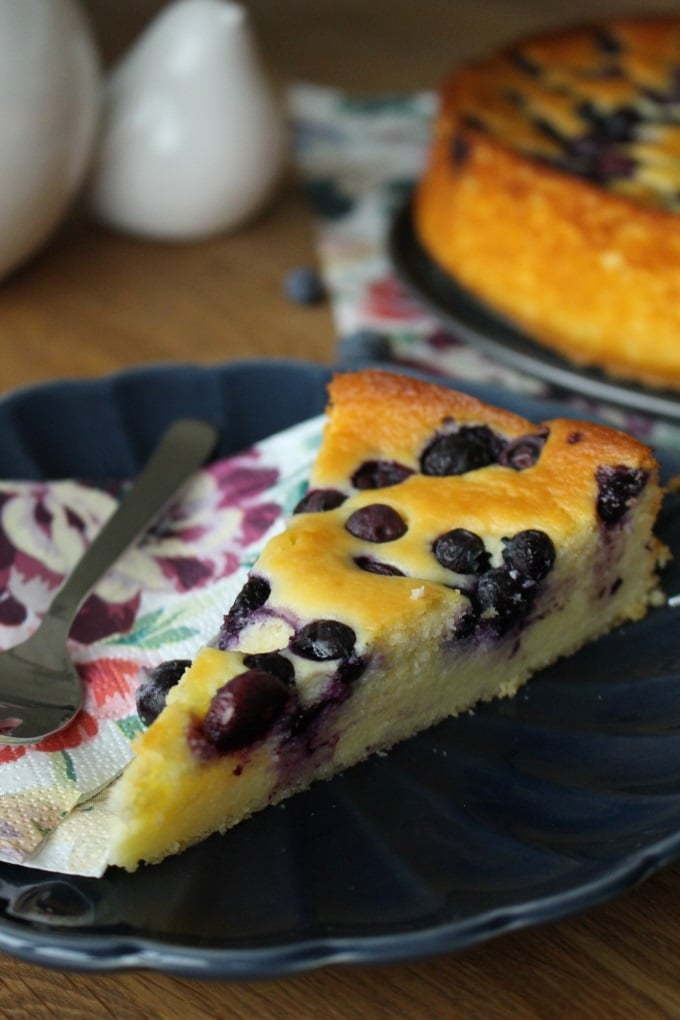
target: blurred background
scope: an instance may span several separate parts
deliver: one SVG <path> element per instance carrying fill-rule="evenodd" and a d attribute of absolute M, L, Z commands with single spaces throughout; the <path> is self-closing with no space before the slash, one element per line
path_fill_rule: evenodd
<path fill-rule="evenodd" d="M 249 11 L 270 70 L 281 80 L 302 77 L 322 83 L 369 89 L 409 89 L 435 86 L 448 71 L 453 61 L 478 57 L 509 38 L 509 33 L 520 35 L 525 31 L 618 14 L 680 11 L 678 0 L 571 0 L 566 4 L 553 0 L 337 0 L 247 0 L 243 5 Z M 167 3 L 157 0 L 81 0 L 90 15 L 105 61 L 117 57 L 134 35 Z"/>
<path fill-rule="evenodd" d="M 0 350 L 3 354 L 3 389 L 64 375 L 97 376 L 131 365 L 170 360 L 189 360 L 211 363 L 234 357 L 281 355 L 327 361 L 333 360 L 333 326 L 328 306 L 294 307 L 280 296 L 282 278 L 291 266 L 316 262 L 313 224 L 294 173 L 287 172 L 273 205 L 239 231 L 198 243 L 161 244 L 118 233 L 95 223 L 78 203 L 46 246 L 17 272 L 0 282 Z M 371 94 L 434 89 L 456 63 L 482 54 L 528 31 L 616 13 L 680 11 L 680 0 L 625 0 L 573 0 L 568 4 L 529 0 L 248 0 L 245 6 L 266 68 L 279 94 L 293 81 L 300 80 Z M 160 0 L 80 0 L 80 6 L 89 20 L 106 73 L 167 4 Z"/>

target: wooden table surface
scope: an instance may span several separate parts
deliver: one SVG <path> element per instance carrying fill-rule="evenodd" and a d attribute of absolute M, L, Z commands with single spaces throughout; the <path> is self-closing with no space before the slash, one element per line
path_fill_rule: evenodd
<path fill-rule="evenodd" d="M 561 923 L 504 936 L 461 954 L 372 969 L 341 965 L 270 982 L 206 983 L 150 973 L 99 975 L 52 971 L 0 956 L 0 1017 L 44 1018 L 238 1018 L 246 1020 L 405 1018 L 409 1020 L 515 1020 L 595 1018 L 648 1020 L 680 1016 L 680 865 L 670 866 L 612 902 Z M 3 390 L 61 377 L 97 377 L 132 365 L 190 360 L 208 365 L 235 358 L 281 356 L 331 362 L 335 340 L 328 307 L 299 308 L 282 297 L 281 284 L 288 268 L 315 259 L 310 219 L 291 175 L 268 213 L 236 234 L 193 245 L 161 245 L 119 236 L 94 226 L 81 208 L 76 210 L 51 243 L 23 270 L 0 285 L 0 375 Z M 649 4 L 532 0 L 253 0 L 248 4 L 261 48 L 278 88 L 294 78 L 364 90 L 434 88 L 454 62 L 476 55 L 522 31 L 606 12 L 645 10 Z M 108 67 L 163 4 L 160 0 L 83 0 Z M 680 0 L 655 7 L 680 13 Z"/>

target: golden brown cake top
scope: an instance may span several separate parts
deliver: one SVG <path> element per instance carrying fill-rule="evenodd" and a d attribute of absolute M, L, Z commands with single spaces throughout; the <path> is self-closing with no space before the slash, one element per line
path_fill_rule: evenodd
<path fill-rule="evenodd" d="M 656 485 L 656 461 L 648 448 L 614 429 L 564 418 L 537 424 L 461 393 L 396 373 L 370 371 L 335 376 L 330 386 L 329 421 L 307 493 L 285 531 L 270 541 L 255 565 L 247 602 L 258 611 L 249 617 L 255 630 L 245 638 L 248 650 L 262 640 L 265 621 L 271 650 L 282 647 L 304 620 L 338 618 L 353 628 L 362 643 L 403 623 L 406 604 L 413 619 L 443 612 L 453 617 L 488 580 L 505 584 L 512 548 L 527 542 L 560 557 L 590 534 L 620 524 L 645 488 Z M 228 622 L 223 647 L 235 647 L 236 629 Z M 231 622 L 241 620 L 240 607 Z"/>
<path fill-rule="evenodd" d="M 422 467 L 423 453 L 438 435 L 455 435 L 477 426 L 488 429 L 499 438 L 500 453 L 490 453 L 488 462 L 478 466 L 512 468 L 516 449 L 523 450 L 526 444 L 539 450 L 531 466 L 538 470 L 538 478 L 558 485 L 562 480 L 566 494 L 573 491 L 601 464 L 619 462 L 651 469 L 657 464 L 649 448 L 629 435 L 611 427 L 569 418 L 533 423 L 519 415 L 491 405 L 463 392 L 404 374 L 380 370 L 366 370 L 361 372 L 336 374 L 329 385 L 329 413 L 323 443 L 311 473 L 311 485 L 352 485 L 352 478 L 361 464 L 374 458 L 396 458 L 416 472 Z M 542 457 L 543 446 L 561 443 L 560 463 L 551 470 L 550 457 Z M 517 480 L 528 463 L 525 459 L 508 477 Z M 462 471 L 459 476 L 469 478 L 469 472 Z"/>
<path fill-rule="evenodd" d="M 440 131 L 463 129 L 486 132 L 509 148 L 657 208 L 676 212 L 680 207 L 680 16 L 608 21 L 528 38 L 483 61 L 460 69 L 446 85 Z M 464 131 L 454 141 L 453 159 L 464 156 Z"/>

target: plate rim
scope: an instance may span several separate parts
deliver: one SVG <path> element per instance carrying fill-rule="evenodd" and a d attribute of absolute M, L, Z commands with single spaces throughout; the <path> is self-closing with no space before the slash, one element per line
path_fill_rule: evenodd
<path fill-rule="evenodd" d="M 187 945 L 136 935 L 59 931 L 39 927 L 34 931 L 0 917 L 0 951 L 29 963 L 60 970 L 101 973 L 149 970 L 172 975 L 223 981 L 274 979 L 336 965 L 392 965 L 447 953 L 458 953 L 512 932 L 569 919 L 592 908 L 612 901 L 618 894 L 633 888 L 680 855 L 680 831 L 643 850 L 626 856 L 610 869 L 605 880 L 600 875 L 569 891 L 545 895 L 517 904 L 486 911 L 462 921 L 451 921 L 415 931 L 380 935 L 316 936 L 289 944 L 240 949 Z M 20 866 L 0 864 L 0 884 L 3 870 Z M 46 881 L 55 873 L 41 872 Z"/>

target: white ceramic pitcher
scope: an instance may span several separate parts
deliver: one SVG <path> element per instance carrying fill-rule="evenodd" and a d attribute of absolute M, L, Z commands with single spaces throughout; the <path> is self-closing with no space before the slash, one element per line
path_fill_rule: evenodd
<path fill-rule="evenodd" d="M 228 0 L 175 0 L 154 19 L 110 75 L 105 91 L 102 132 L 91 181 L 91 207 L 96 217 L 114 228 L 144 237 L 168 241 L 200 239 L 239 226 L 267 201 L 281 173 L 284 151 L 283 120 L 259 59 L 245 8 Z"/>
<path fill-rule="evenodd" d="M 100 94 L 99 58 L 86 21 L 73 0 L 0 0 L 0 280 L 21 265 L 47 241 L 66 213 L 87 172 L 97 128 Z"/>

